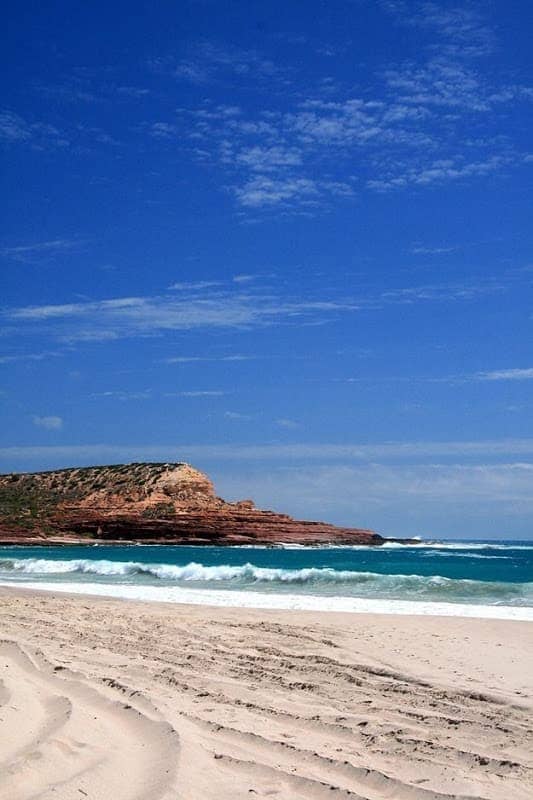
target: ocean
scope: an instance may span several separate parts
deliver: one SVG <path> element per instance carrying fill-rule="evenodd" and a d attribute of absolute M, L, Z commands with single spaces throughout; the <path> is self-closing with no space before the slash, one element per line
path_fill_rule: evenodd
<path fill-rule="evenodd" d="M 0 584 L 143 600 L 263 608 L 284 608 L 333 611 L 426 614 L 533 620 L 533 541 L 459 541 L 455 540 L 406 546 L 392 543 L 381 547 L 205 547 L 124 545 L 21 547 L 0 547 Z"/>

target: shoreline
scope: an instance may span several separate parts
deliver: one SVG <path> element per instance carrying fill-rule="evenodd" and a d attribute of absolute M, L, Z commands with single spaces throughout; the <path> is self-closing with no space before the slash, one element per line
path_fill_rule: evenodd
<path fill-rule="evenodd" d="M 533 539 L 461 539 L 457 538 L 443 539 L 432 539 L 383 537 L 383 541 L 378 543 L 338 543 L 333 542 L 301 543 L 280 540 L 276 542 L 268 541 L 248 543 L 215 543 L 202 540 L 200 542 L 128 540 L 77 539 L 67 540 L 63 538 L 56 541 L 49 538 L 24 540 L 18 539 L 0 539 L 0 548 L 26 548 L 85 547 L 89 548 L 100 547 L 167 547 L 207 549 L 215 547 L 226 550 L 239 549 L 301 549 L 305 550 L 328 549 L 380 550 L 389 548 L 400 549 L 424 548 L 465 549 L 490 548 L 533 549 Z"/>
<path fill-rule="evenodd" d="M 211 539 L 202 539 L 187 541 L 158 538 L 153 540 L 147 539 L 131 540 L 92 538 L 70 538 L 60 537 L 56 539 L 49 537 L 41 539 L 37 538 L 11 537 L 0 538 L 0 547 L 114 547 L 145 546 L 157 547 L 161 546 L 206 548 L 210 547 L 229 548 L 252 548 L 256 547 L 269 549 L 326 548 L 380 548 L 393 546 L 404 547 L 423 546 L 424 542 L 415 538 L 380 537 L 382 541 L 355 543 L 351 543 L 319 540 L 302 543 L 287 541 L 258 540 L 253 542 L 243 542 Z M 435 542 L 428 540 L 426 546 L 432 546 Z"/>
<path fill-rule="evenodd" d="M 530 721 L 533 704 L 533 677 L 527 667 L 533 655 L 533 629 L 528 622 L 399 616 L 198 606 L 142 602 L 64 594 L 1 586 L 0 591 L 1 626 L 0 761 L 7 767 L 0 772 L 0 795 L 22 800 L 30 796 L 90 797 L 94 800 L 171 800 L 242 800 L 249 797 L 281 797 L 285 800 L 325 800 L 332 797 L 413 800 L 452 800 L 459 797 L 526 800 L 533 792 L 533 736 Z"/>
<path fill-rule="evenodd" d="M 280 593 L 264 593 L 248 591 L 205 589 L 193 589 L 181 587 L 162 587 L 143 585 L 92 583 L 19 581 L 15 582 L 0 581 L 0 589 L 17 589 L 74 596 L 97 597 L 137 602 L 217 608 L 306 612 L 353 614 L 375 614 L 387 616 L 434 617 L 533 622 L 533 607 L 523 606 L 509 606 L 364 598 Z"/>

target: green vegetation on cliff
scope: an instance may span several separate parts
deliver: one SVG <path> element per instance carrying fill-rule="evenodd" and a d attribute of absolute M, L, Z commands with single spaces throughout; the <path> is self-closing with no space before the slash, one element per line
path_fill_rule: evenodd
<path fill-rule="evenodd" d="M 26 528 L 43 527 L 60 504 L 72 504 L 98 491 L 108 495 L 121 495 L 127 500 L 133 492 L 136 495 L 148 493 L 161 477 L 171 469 L 183 466 L 183 461 L 174 464 L 162 463 L 139 463 L 71 468 L 33 473 L 13 473 L 0 476 L 0 522 L 6 525 Z M 159 503 L 152 509 L 147 509 L 146 515 L 155 518 L 160 511 L 163 516 L 169 516 L 174 510 L 171 503 Z"/>
<path fill-rule="evenodd" d="M 285 514 L 257 509 L 252 500 L 230 503 L 218 497 L 208 476 L 184 462 L 171 463 L 137 463 L 64 469 L 46 472 L 0 475 L 0 541 L 4 543 L 27 543 L 40 544 L 48 540 L 62 543 L 76 541 L 139 541 L 155 543 L 232 545 L 260 543 L 271 544 L 291 542 L 313 544 L 332 542 L 356 544 L 380 544 L 383 540 L 370 530 L 340 528 L 320 522 L 295 520 Z"/>

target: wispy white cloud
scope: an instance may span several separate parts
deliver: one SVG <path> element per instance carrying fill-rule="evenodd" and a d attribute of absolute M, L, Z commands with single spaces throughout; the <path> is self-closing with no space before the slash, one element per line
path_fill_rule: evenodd
<path fill-rule="evenodd" d="M 520 87 L 506 86 L 504 90 L 496 91 L 493 87 L 486 85 L 476 71 L 462 64 L 437 59 L 433 59 L 423 65 L 403 65 L 385 70 L 385 77 L 388 87 L 393 91 L 396 102 L 418 108 L 432 109 L 436 107 L 465 110 L 475 112 L 489 112 L 495 105 L 511 101 L 520 94 Z"/>
<path fill-rule="evenodd" d="M 179 131 L 179 127 L 177 125 L 162 121 L 158 121 L 151 124 L 148 129 L 151 136 L 156 139 L 170 139 L 178 135 Z"/>
<path fill-rule="evenodd" d="M 433 302 L 469 301 L 497 292 L 503 292 L 528 274 L 521 271 L 510 271 L 498 278 L 490 276 L 470 281 L 396 287 L 383 291 L 368 291 L 360 296 L 350 297 L 333 290 L 330 298 L 324 296 L 322 290 L 317 297 L 311 291 L 307 297 L 288 295 L 273 287 L 267 289 L 248 280 L 234 279 L 224 282 L 202 281 L 174 284 L 166 294 L 136 297 L 120 297 L 109 299 L 12 308 L 0 311 L 0 316 L 17 334 L 38 332 L 63 343 L 112 341 L 127 337 L 143 337 L 160 336 L 171 331 L 189 331 L 203 329 L 235 329 L 243 331 L 263 327 L 286 325 L 319 325 L 341 316 L 365 310 L 379 310 L 391 305 Z M 178 364 L 204 360 L 235 362 L 249 360 L 254 356 L 232 353 L 223 355 L 184 355 L 169 356 L 161 361 Z"/>
<path fill-rule="evenodd" d="M 231 499 L 253 497 L 259 506 L 285 511 L 303 518 L 328 519 L 346 524 L 376 526 L 376 519 L 384 520 L 389 534 L 403 529 L 405 533 L 431 535 L 432 529 L 411 527 L 428 521 L 443 534 L 463 533 L 466 520 L 477 519 L 490 526 L 495 520 L 498 527 L 493 533 L 503 535 L 501 512 L 509 518 L 530 517 L 533 507 L 533 443 L 532 439 L 476 442 L 413 442 L 365 445 L 252 445 L 240 447 L 224 445 L 125 446 L 105 445 L 0 448 L 0 460 L 11 470 L 18 464 L 28 469 L 37 464 L 39 468 L 126 461 L 188 461 L 209 471 L 221 496 Z M 450 460 L 444 463 L 434 459 L 443 456 Z"/>
<path fill-rule="evenodd" d="M 249 421 L 253 419 L 253 416 L 249 414 L 242 413 L 228 410 L 224 412 L 224 418 L 234 421 Z"/>
<path fill-rule="evenodd" d="M 387 290 L 379 296 L 384 303 L 391 303 L 408 304 L 425 301 L 446 301 L 467 300 L 505 290 L 508 286 L 503 277 L 499 279 L 488 277 L 477 281 L 420 285 Z"/>
<path fill-rule="evenodd" d="M 17 446 L 0 448 L 0 456 L 4 461 L 48 463 L 98 463 L 115 460 L 133 461 L 137 460 L 172 461 L 188 460 L 199 463 L 232 461 L 257 462 L 279 461 L 288 464 L 304 465 L 306 461 L 328 463 L 336 462 L 393 463 L 435 463 L 435 459 L 460 459 L 475 463 L 482 459 L 484 463 L 533 458 L 533 438 L 510 439 L 427 441 L 403 441 L 371 443 L 309 443 L 237 445 L 219 444 L 205 445 L 180 442 L 169 445 L 136 445 L 102 444 L 59 446 Z"/>
<path fill-rule="evenodd" d="M 259 176 L 250 179 L 241 185 L 233 187 L 233 191 L 242 206 L 252 208 L 296 203 L 300 205 L 316 205 L 320 194 L 319 188 L 316 182 L 307 178 L 294 178 L 276 179 L 266 176 Z"/>
<path fill-rule="evenodd" d="M 0 140 L 7 144 L 21 144 L 25 143 L 37 150 L 59 147 L 65 147 L 70 144 L 69 139 L 54 125 L 40 121 L 30 122 L 18 114 L 8 110 L 0 111 Z"/>
<path fill-rule="evenodd" d="M 144 98 L 150 94 L 150 90 L 145 87 L 141 87 L 128 85 L 120 85 L 115 87 L 115 92 L 120 95 L 131 98 L 135 99 Z"/>
<path fill-rule="evenodd" d="M 236 354 L 230 354 L 232 355 L 218 356 L 174 356 L 163 359 L 163 363 L 172 364 L 184 364 L 202 362 L 225 362 L 223 363 L 240 362 L 254 360 L 256 356 Z"/>
<path fill-rule="evenodd" d="M 14 363 L 22 361 L 39 362 L 51 358 L 63 355 L 60 351 L 44 351 L 43 352 L 33 353 L 24 353 L 5 355 L 0 355 L 0 364 L 5 364 Z"/>
<path fill-rule="evenodd" d="M 38 91 L 48 99 L 71 102 L 93 104 L 102 102 L 104 99 L 102 92 L 95 92 L 86 82 L 80 78 L 72 77 L 69 80 L 58 84 L 39 84 Z"/>
<path fill-rule="evenodd" d="M 225 183 L 249 220 L 251 212 L 279 209 L 286 213 L 313 213 L 330 206 L 333 199 L 353 197 L 357 186 L 376 192 L 468 179 L 477 180 L 522 165 L 526 157 L 512 144 L 513 134 L 506 121 L 507 110 L 533 97 L 532 88 L 514 83 L 480 68 L 477 61 L 495 47 L 496 38 L 484 15 L 474 7 L 445 7 L 433 2 L 403 2 L 399 0 L 383 0 L 380 5 L 391 13 L 395 22 L 417 28 L 420 42 L 416 60 L 388 64 L 367 81 L 364 94 L 347 96 L 346 89 L 329 84 L 329 92 L 324 92 L 326 76 L 318 77 L 313 88 L 284 96 L 284 104 L 276 103 L 276 94 L 270 94 L 270 105 L 257 109 L 216 104 L 204 99 L 198 108 L 181 108 L 173 119 L 156 121 L 148 127 L 153 136 L 183 145 L 188 141 L 190 155 L 213 169 L 221 166 L 229 173 Z M 172 60 L 158 65 L 163 70 L 196 83 L 216 82 L 230 75 L 239 85 L 253 76 L 256 91 L 260 84 L 259 77 L 267 75 L 283 83 L 285 72 L 256 52 L 238 52 L 203 42 L 189 58 L 177 64 Z M 473 116 L 484 121 L 485 131 L 474 140 L 471 134 Z"/>
<path fill-rule="evenodd" d="M 348 300 L 336 301 L 287 299 L 271 295 L 225 291 L 211 294 L 209 288 L 206 294 L 186 293 L 147 297 L 125 297 L 108 300 L 15 308 L 4 312 L 3 317 L 21 325 L 39 325 L 63 341 L 102 341 L 131 336 L 149 336 L 157 332 L 206 328 L 246 328 L 301 322 L 319 318 L 323 319 L 336 313 L 355 311 L 360 306 Z"/>
<path fill-rule="evenodd" d="M 488 382 L 533 380 L 533 368 L 514 368 L 472 373 L 460 373 L 441 376 L 413 375 L 409 376 L 403 375 L 376 376 L 368 377 L 363 376 L 343 378 L 342 381 L 348 383 L 370 383 L 374 384 L 385 383 L 419 383 L 439 383 L 459 386 L 463 384 L 483 381 Z M 522 410 L 523 406 L 507 406 L 507 410 L 517 411 Z"/>
<path fill-rule="evenodd" d="M 7 142 L 17 142 L 30 140 L 32 136 L 32 132 L 31 127 L 23 118 L 16 114 L 8 111 L 2 111 L 0 114 L 0 138 Z"/>
<path fill-rule="evenodd" d="M 256 50 L 232 47 L 205 40 L 192 43 L 187 53 L 181 58 L 165 57 L 153 59 L 148 63 L 152 70 L 190 83 L 199 85 L 216 82 L 224 82 L 237 79 L 241 82 L 251 81 L 255 83 L 263 81 L 271 81 L 276 78 L 282 78 L 280 71 L 274 62 L 264 56 Z"/>
<path fill-rule="evenodd" d="M 109 390 L 92 393 L 91 396 L 97 398 L 108 398 L 117 399 L 121 401 L 136 400 L 149 400 L 152 396 L 152 392 L 151 388 L 146 390 L 136 391 L 114 390 Z"/>
<path fill-rule="evenodd" d="M 517 161 L 511 154 L 500 154 L 491 156 L 481 161 L 467 161 L 464 155 L 455 155 L 450 158 L 436 160 L 428 163 L 424 166 L 409 166 L 400 164 L 391 169 L 390 173 L 382 178 L 369 180 L 367 184 L 369 188 L 379 191 L 388 191 L 408 186 L 424 187 L 433 184 L 481 177 L 500 172 Z"/>
<path fill-rule="evenodd" d="M 0 111 L 0 141 L 7 145 L 24 145 L 34 151 L 54 151 L 72 147 L 79 154 L 91 152 L 98 145 L 120 145 L 118 139 L 101 127 L 77 122 L 65 123 L 62 117 L 61 128 L 49 121 L 35 120 L 29 120 L 9 110 Z"/>
<path fill-rule="evenodd" d="M 440 535 L 464 535 L 464 526 L 477 519 L 486 526 L 493 524 L 495 512 L 506 514 L 509 530 L 517 518 L 529 516 L 533 510 L 533 463 L 512 462 L 501 464 L 429 464 L 411 466 L 374 464 L 364 465 L 316 465 L 311 468 L 276 467 L 269 470 L 221 470 L 216 489 L 223 495 L 233 500 L 251 496 L 259 506 L 274 508 L 305 518 L 336 520 L 345 524 L 375 527 L 378 519 L 384 521 L 386 535 L 395 533 L 431 535 L 436 528 Z M 499 516 L 497 529 L 490 532 L 501 535 L 508 531 Z M 442 515 L 443 506 L 451 510 Z"/>
<path fill-rule="evenodd" d="M 527 159 L 513 143 L 513 131 L 508 122 L 508 110 L 533 98 L 533 89 L 480 68 L 478 61 L 496 47 L 496 36 L 480 7 L 396 0 L 382 0 L 381 7 L 392 13 L 393 21 L 416 28 L 420 44 L 415 59 L 387 65 L 366 79 L 364 91 L 354 94 L 339 86 L 327 75 L 318 75 L 313 85 L 303 84 L 299 65 L 289 69 L 253 49 L 243 49 L 204 40 L 190 43 L 181 55 L 154 59 L 150 65 L 156 74 L 198 85 L 201 97 L 196 107 L 179 109 L 169 118 L 157 118 L 139 123 L 135 129 L 152 137 L 152 148 L 186 147 L 189 155 L 208 168 L 224 171 L 220 185 L 241 209 L 241 218 L 248 221 L 260 212 L 315 214 L 342 199 L 348 200 L 365 189 L 379 192 L 464 180 L 479 180 L 522 165 Z M 122 143 L 109 131 L 85 124 L 71 125 L 66 132 L 44 122 L 29 121 L 11 110 L 0 113 L 0 139 L 39 148 L 70 145 L 85 150 L 102 145 L 116 146 Z M 90 74 L 80 72 L 58 86 L 41 87 L 48 97 L 85 103 L 142 98 L 150 92 L 147 88 L 97 80 Z M 236 87 L 239 105 L 212 101 L 207 86 L 213 86 L 212 97 L 221 95 L 215 88 Z M 473 116 L 485 126 L 475 140 L 471 134 Z M 249 106 L 246 96 L 251 85 L 259 102 Z"/>
<path fill-rule="evenodd" d="M 380 0 L 380 6 L 392 14 L 397 22 L 403 26 L 416 27 L 427 33 L 430 38 L 420 44 L 431 51 L 436 51 L 440 54 L 462 59 L 469 59 L 487 56 L 493 51 L 496 45 L 496 37 L 480 6 L 440 4 L 431 0 L 421 0 L 413 2 L 409 0 Z"/>
<path fill-rule="evenodd" d="M 231 187 L 233 194 L 244 208 L 290 207 L 294 206 L 312 208 L 323 206 L 333 197 L 345 198 L 354 196 L 355 192 L 353 185 L 346 181 L 319 180 L 295 176 L 273 177 L 267 174 L 253 176 L 249 179 Z"/>
<path fill-rule="evenodd" d="M 90 397 L 128 401 L 149 400 L 155 397 L 174 398 L 191 398 L 214 397 L 221 397 L 227 395 L 228 391 L 218 390 L 185 390 L 165 392 L 155 392 L 151 389 L 146 389 L 142 390 L 109 390 L 92 393 Z"/>
<path fill-rule="evenodd" d="M 53 416 L 38 416 L 36 415 L 32 418 L 34 426 L 42 428 L 46 430 L 60 430 L 63 426 L 63 419 L 59 416 L 51 415 Z"/>
<path fill-rule="evenodd" d="M 90 148 L 95 145 L 109 145 L 117 147 L 123 143 L 103 128 L 99 126 L 79 123 L 75 127 L 74 132 L 77 138 L 79 137 L 81 146 L 85 149 Z"/>
<path fill-rule="evenodd" d="M 195 282 L 175 282 L 168 287 L 169 290 L 187 292 L 185 291 L 203 290 L 223 286 L 223 281 L 197 281 Z"/>
<path fill-rule="evenodd" d="M 100 76 L 84 74 L 86 75 L 70 75 L 68 79 L 58 83 L 50 84 L 40 83 L 36 89 L 50 101 L 56 100 L 63 104 L 66 102 L 91 105 L 111 102 L 133 100 L 138 101 L 150 95 L 150 90 L 144 87 L 128 85 L 122 85 L 107 81 Z"/>
<path fill-rule="evenodd" d="M 533 380 L 533 367 L 529 368 L 515 368 L 496 370 L 477 373 L 476 378 L 480 380 L 493 381 L 508 381 Z"/>
<path fill-rule="evenodd" d="M 385 75 L 390 96 L 377 94 L 376 100 L 349 99 L 342 101 L 306 100 L 290 112 L 264 111 L 252 118 L 242 113 L 221 120 L 216 110 L 181 111 L 182 120 L 157 124 L 153 135 L 176 138 L 181 131 L 182 142 L 187 120 L 192 153 L 205 163 L 221 163 L 229 172 L 228 184 L 238 203 L 246 209 L 322 207 L 335 197 L 353 198 L 358 183 L 363 179 L 367 189 L 380 191 L 467 179 L 478 179 L 522 163 L 525 158 L 511 147 L 507 138 L 487 140 L 469 148 L 465 142 L 461 116 L 467 107 L 478 106 L 480 111 L 488 111 L 494 103 L 511 102 L 519 97 L 515 91 L 482 92 L 474 79 L 469 79 L 465 69 L 440 66 L 419 68 L 416 74 L 406 68 L 388 71 Z M 457 119 L 450 119 L 448 107 L 457 107 Z M 457 81 L 451 85 L 452 71 Z"/>
<path fill-rule="evenodd" d="M 3 256 L 12 260 L 27 263 L 31 263 L 40 260 L 54 258 L 62 254 L 67 253 L 81 246 L 83 243 L 80 239 L 63 238 L 28 244 L 5 247 L 1 251 Z"/>
<path fill-rule="evenodd" d="M 236 153 L 234 159 L 235 163 L 245 166 L 254 172 L 275 172 L 284 167 L 290 167 L 299 166 L 302 162 L 302 154 L 295 148 L 291 149 L 278 146 L 263 147 L 259 146 L 253 146 L 248 148 L 244 148 Z"/>
<path fill-rule="evenodd" d="M 455 252 L 460 249 L 458 246 L 426 246 L 419 244 L 411 246 L 410 253 L 417 255 L 446 255 Z"/>
<path fill-rule="evenodd" d="M 297 110 L 287 114 L 282 119 L 283 128 L 294 135 L 304 145 L 343 147 L 357 145 L 364 146 L 376 142 L 392 142 L 393 136 L 402 138 L 404 144 L 420 145 L 431 141 L 426 134 L 424 139 L 416 128 L 412 129 L 403 126 L 414 122 L 418 125 L 427 112 L 422 109 L 415 109 L 378 99 L 366 101 L 359 98 L 350 98 L 341 102 L 325 101 L 318 99 L 310 99 L 302 103 Z"/>
<path fill-rule="evenodd" d="M 228 394 L 228 392 L 221 390 L 183 390 L 185 391 L 169 392 L 164 393 L 164 397 L 187 397 L 191 398 L 210 397 L 220 397 L 224 396 Z"/>
<path fill-rule="evenodd" d="M 296 430 L 302 427 L 300 423 L 295 420 L 288 418 L 278 418 L 274 420 L 275 425 L 281 428 L 288 430 Z"/>

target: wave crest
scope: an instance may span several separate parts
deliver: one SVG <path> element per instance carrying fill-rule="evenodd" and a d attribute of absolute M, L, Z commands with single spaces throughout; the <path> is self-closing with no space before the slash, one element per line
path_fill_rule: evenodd
<path fill-rule="evenodd" d="M 134 582 L 136 577 L 171 583 L 194 582 L 201 584 L 225 583 L 230 588 L 243 588 L 250 585 L 267 587 L 298 586 L 307 592 L 342 593 L 354 596 L 432 599 L 478 601 L 482 599 L 492 603 L 512 602 L 526 605 L 533 604 L 533 583 L 508 583 L 443 577 L 439 575 L 393 574 L 320 568 L 289 569 L 260 567 L 250 563 L 242 565 L 207 565 L 192 561 L 185 565 L 153 564 L 139 562 L 84 559 L 63 560 L 29 558 L 25 559 L 0 559 L 0 571 L 9 574 L 43 576 L 74 574 L 86 574 L 105 577 L 115 577 L 121 582 Z"/>

